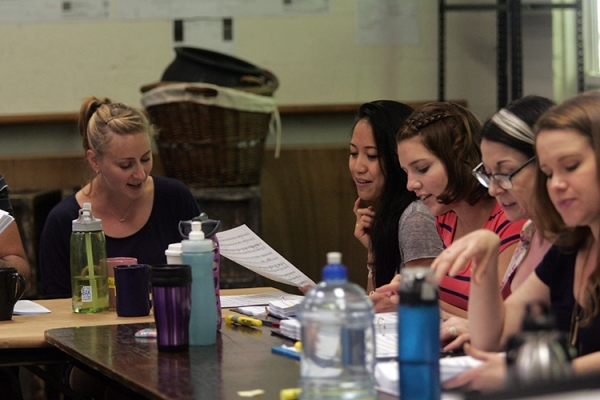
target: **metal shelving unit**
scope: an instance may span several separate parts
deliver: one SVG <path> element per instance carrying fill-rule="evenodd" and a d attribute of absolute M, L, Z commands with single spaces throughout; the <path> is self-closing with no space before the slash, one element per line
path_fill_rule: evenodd
<path fill-rule="evenodd" d="M 438 101 L 445 101 L 445 56 L 446 12 L 475 11 L 495 12 L 497 17 L 497 104 L 498 108 L 502 108 L 512 100 L 522 97 L 523 81 L 523 70 L 522 38 L 521 31 L 523 10 L 532 11 L 558 9 L 569 10 L 575 10 L 576 25 L 577 77 L 578 92 L 584 92 L 584 72 L 582 18 L 582 0 L 575 0 L 571 3 L 524 3 L 520 0 L 498 0 L 494 3 L 478 4 L 450 4 L 445 0 L 438 0 Z"/>

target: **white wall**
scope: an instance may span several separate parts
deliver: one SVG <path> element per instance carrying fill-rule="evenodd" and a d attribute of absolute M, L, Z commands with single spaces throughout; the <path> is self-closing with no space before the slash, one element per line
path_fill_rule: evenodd
<path fill-rule="evenodd" d="M 415 46 L 377 46 L 357 48 L 354 43 L 353 18 L 353 2 L 346 0 L 332 0 L 332 15 L 277 18 L 244 18 L 237 22 L 238 56 L 277 73 L 281 82 L 276 98 L 280 104 L 308 104 L 357 103 L 384 98 L 406 101 L 437 100 L 437 0 L 419 1 L 420 43 Z M 89 94 L 105 95 L 134 104 L 139 104 L 140 86 L 158 79 L 172 58 L 170 47 L 170 23 L 162 21 L 124 22 L 2 25 L 0 31 L 0 115 L 20 114 L 24 110 L 41 113 L 57 111 L 76 112 L 81 100 L 81 87 Z M 475 114 L 483 120 L 496 111 L 496 18 L 493 12 L 456 12 L 447 14 L 447 53 L 446 99 L 465 99 Z M 552 97 L 552 28 L 550 14 L 525 13 L 523 26 L 524 46 L 524 94 L 539 94 Z M 0 155 L 73 152 L 81 152 L 81 143 L 73 124 L 48 124 L 44 125 L 0 126 Z M 348 143 L 352 115 L 287 116 L 283 121 L 283 144 L 324 143 Z M 85 69 L 95 65 L 94 72 L 74 77 L 70 70 Z M 123 69 L 117 64 L 105 61 L 115 57 L 134 66 Z M 66 62 L 73 65 L 59 73 L 57 67 Z M 143 40 L 142 53 L 132 51 Z M 10 65 L 20 59 L 20 69 Z M 74 43 L 69 46 L 60 45 L 60 41 Z M 35 92 L 36 87 L 45 92 Z M 147 57 L 139 54 L 152 53 Z"/>

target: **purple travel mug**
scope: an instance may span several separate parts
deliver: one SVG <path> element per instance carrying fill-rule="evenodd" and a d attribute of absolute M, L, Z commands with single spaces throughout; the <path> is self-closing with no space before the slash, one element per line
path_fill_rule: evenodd
<path fill-rule="evenodd" d="M 158 350 L 172 352 L 188 350 L 189 342 L 189 325 L 191 306 L 191 286 L 192 280 L 191 267 L 187 265 L 152 265 L 150 269 L 150 279 L 152 287 L 154 315 L 156 325 Z"/>

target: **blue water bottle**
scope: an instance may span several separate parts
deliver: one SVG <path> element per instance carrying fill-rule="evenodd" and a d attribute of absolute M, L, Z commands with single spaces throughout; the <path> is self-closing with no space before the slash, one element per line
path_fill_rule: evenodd
<path fill-rule="evenodd" d="M 192 272 L 192 299 L 189 329 L 189 346 L 195 346 L 212 345 L 216 343 L 217 321 L 217 312 L 215 292 L 213 282 L 213 241 L 204 237 L 201 222 L 193 221 L 188 240 L 182 240 L 182 263 L 190 265 Z"/>
<path fill-rule="evenodd" d="M 402 277 L 399 290 L 400 300 L 398 311 L 398 336 L 399 388 L 401 400 L 439 400 L 441 396 L 439 365 L 440 347 L 440 315 L 438 301 L 438 289 L 433 270 L 427 267 L 420 267 L 416 268 L 404 268 L 401 272 Z"/>

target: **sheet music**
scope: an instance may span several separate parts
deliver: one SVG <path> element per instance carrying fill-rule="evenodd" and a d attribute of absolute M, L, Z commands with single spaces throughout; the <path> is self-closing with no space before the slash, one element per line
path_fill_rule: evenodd
<path fill-rule="evenodd" d="M 274 250 L 244 224 L 238 227 L 225 231 L 216 234 L 219 241 L 221 255 L 271 280 L 294 286 L 315 286 L 314 282 Z"/>

